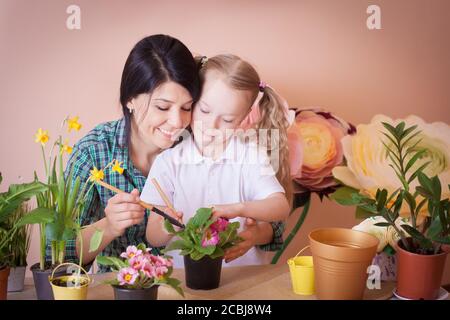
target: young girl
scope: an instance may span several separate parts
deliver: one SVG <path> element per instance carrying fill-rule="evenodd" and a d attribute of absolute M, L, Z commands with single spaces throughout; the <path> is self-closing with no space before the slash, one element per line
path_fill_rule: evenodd
<path fill-rule="evenodd" d="M 203 87 L 201 96 L 194 109 L 192 123 L 193 135 L 188 136 L 177 146 L 162 153 L 155 159 L 140 198 L 165 209 L 163 201 L 151 181 L 152 177 L 157 180 L 175 208 L 180 211 L 174 215 L 181 221 L 184 216 L 185 221 L 192 217 L 198 208 L 213 206 L 214 215 L 240 221 L 242 226 L 246 218 L 269 222 L 285 220 L 290 211 L 291 190 L 290 186 L 287 141 L 287 131 L 288 124 L 282 101 L 271 88 L 262 83 L 255 69 L 248 63 L 233 55 L 218 55 L 203 62 L 199 72 Z M 147 239 L 152 246 L 165 246 L 172 239 L 163 226 L 163 218 L 155 214 L 150 214 L 147 226 Z M 254 247 L 245 255 L 229 264 L 246 265 L 268 263 L 270 258 L 267 252 Z M 252 131 L 246 131 L 243 139 L 241 130 L 237 130 L 250 111 L 260 91 L 262 93 L 258 105 L 261 118 Z M 182 258 L 175 254 L 174 261 L 176 267 L 183 266 Z"/>

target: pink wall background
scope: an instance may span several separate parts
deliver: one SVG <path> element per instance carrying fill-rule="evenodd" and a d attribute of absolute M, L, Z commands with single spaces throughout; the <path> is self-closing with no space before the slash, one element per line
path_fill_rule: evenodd
<path fill-rule="evenodd" d="M 429 122 L 436 121 L 450 122 L 450 40 L 450 2 L 445 0 L 408 0 L 274 1 L 217 1 L 195 0 L 191 1 L 43 0 L 38 1 L 0 0 L 0 145 L 1 149 L 0 166 L 4 179 L 1 190 L 10 183 L 32 180 L 33 169 L 43 174 L 39 145 L 34 144 L 34 132 L 40 127 L 49 130 L 52 138 L 56 137 L 59 124 L 66 115 L 78 115 L 83 125 L 81 132 L 70 134 L 72 144 L 99 123 L 117 118 L 121 115 L 118 101 L 120 77 L 125 60 L 133 45 L 144 36 L 157 33 L 169 34 L 182 40 L 192 51 L 209 55 L 226 52 L 235 53 L 253 62 L 263 79 L 285 96 L 292 106 L 322 106 L 355 124 L 367 122 L 378 112 L 397 118 L 415 114 Z M 311 211 L 302 229 L 281 260 L 282 264 L 306 244 L 309 231 L 315 227 L 332 226 L 350 227 L 357 223 L 351 208 L 345 208 L 326 200 L 322 203 L 315 197 Z M 381 6 L 382 30 L 368 30 L 366 26 L 366 9 L 371 3 Z M 81 30 L 67 30 L 66 25 L 66 9 L 71 3 L 81 7 Z M 34 233 L 28 263 L 37 262 L 38 237 Z M 288 232 L 298 216 L 298 211 L 288 223 Z M 446 270 L 445 282 L 450 283 L 450 270 Z"/>

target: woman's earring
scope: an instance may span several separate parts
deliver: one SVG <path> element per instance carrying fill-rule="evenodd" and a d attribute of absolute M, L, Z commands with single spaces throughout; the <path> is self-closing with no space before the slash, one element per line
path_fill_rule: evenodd
<path fill-rule="evenodd" d="M 129 108 L 129 113 L 132 114 L 134 113 L 134 108 L 130 107 Z"/>

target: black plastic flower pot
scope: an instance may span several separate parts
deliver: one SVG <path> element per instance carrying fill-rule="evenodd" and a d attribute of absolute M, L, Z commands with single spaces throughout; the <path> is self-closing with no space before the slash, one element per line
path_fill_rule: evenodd
<path fill-rule="evenodd" d="M 38 300 L 54 300 L 53 290 L 50 284 L 49 279 L 52 273 L 52 269 L 50 268 L 45 270 L 41 270 L 38 262 L 30 267 L 31 272 L 32 271 L 36 294 Z M 55 277 L 67 275 L 66 267 L 55 272 Z"/>
<path fill-rule="evenodd" d="M 208 290 L 215 289 L 219 287 L 221 274 L 222 264 L 222 257 L 212 259 L 208 256 L 206 256 L 201 259 L 197 261 L 190 258 L 190 256 L 184 256 L 185 274 L 186 287 L 197 290 Z"/>
<path fill-rule="evenodd" d="M 155 285 L 149 288 L 141 289 L 134 289 L 126 288 L 119 286 L 113 286 L 115 300 L 157 300 L 158 290 L 159 286 Z"/>

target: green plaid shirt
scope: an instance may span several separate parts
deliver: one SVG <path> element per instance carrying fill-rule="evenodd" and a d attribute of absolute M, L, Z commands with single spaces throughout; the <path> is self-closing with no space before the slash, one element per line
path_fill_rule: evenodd
<path fill-rule="evenodd" d="M 109 170 L 105 172 L 104 181 L 126 192 L 130 192 L 135 188 L 141 192 L 145 184 L 146 178 L 139 170 L 135 168 L 129 156 L 129 151 L 126 145 L 125 124 L 124 118 L 116 121 L 107 122 L 99 125 L 91 131 L 75 145 L 74 150 L 65 168 L 69 168 L 73 165 L 73 177 L 79 176 L 82 184 L 89 178 L 92 167 L 103 168 L 114 159 L 123 162 L 124 173 L 120 175 Z M 89 225 L 105 217 L 104 210 L 109 199 L 115 194 L 111 191 L 96 184 L 86 198 L 87 198 L 84 210 L 80 215 L 81 225 Z M 127 246 L 142 243 L 149 245 L 146 239 L 146 227 L 149 213 L 147 209 L 145 218 L 140 224 L 129 227 L 122 236 L 115 239 L 102 251 L 101 255 L 110 256 L 118 256 L 126 250 Z M 274 231 L 274 237 L 271 243 L 259 247 L 263 250 L 274 251 L 280 249 L 283 242 L 282 234 L 284 230 L 284 223 L 272 223 Z M 78 258 L 76 253 L 75 240 L 69 240 L 66 244 L 66 260 L 75 262 Z M 153 254 L 159 254 L 161 248 L 153 248 Z M 106 267 L 100 266 L 100 272 L 109 271 Z M 47 250 L 47 258 L 50 259 L 50 252 Z"/>

